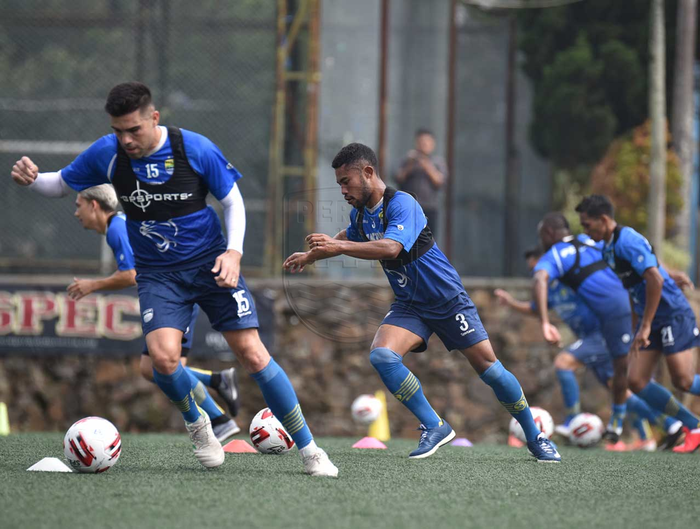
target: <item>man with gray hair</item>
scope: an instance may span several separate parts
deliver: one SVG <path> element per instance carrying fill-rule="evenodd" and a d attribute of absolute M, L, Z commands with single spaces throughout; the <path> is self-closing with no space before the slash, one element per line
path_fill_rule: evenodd
<path fill-rule="evenodd" d="M 117 211 L 118 199 L 112 184 L 103 184 L 80 191 L 76 198 L 76 216 L 85 229 L 93 230 L 106 236 L 108 244 L 112 250 L 116 259 L 118 268 L 111 276 L 99 279 L 76 279 L 67 289 L 69 297 L 77 301 L 91 293 L 100 290 L 119 290 L 136 285 L 136 278 L 134 254 L 128 239 L 125 215 Z M 199 305 L 194 305 L 189 325 L 183 336 L 181 363 L 188 373 L 196 402 L 207 414 L 211 421 L 214 434 L 221 443 L 241 430 L 232 418 L 228 417 L 210 396 L 205 386 L 215 389 L 227 404 L 232 415 L 236 415 L 239 408 L 239 395 L 237 375 L 234 367 L 220 372 L 201 371 L 186 367 L 187 361 L 187 354 L 191 348 L 195 324 L 199 311 Z M 140 365 L 141 374 L 146 380 L 153 381 L 153 364 L 147 347 L 144 343 Z"/>

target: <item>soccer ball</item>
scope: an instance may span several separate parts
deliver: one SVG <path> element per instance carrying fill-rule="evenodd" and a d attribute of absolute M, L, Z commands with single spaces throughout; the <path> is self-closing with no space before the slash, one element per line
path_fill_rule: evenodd
<path fill-rule="evenodd" d="M 363 394 L 356 398 L 351 405 L 351 411 L 353 419 L 357 422 L 363 424 L 369 424 L 375 421 L 379 416 L 382 410 L 383 406 L 382 402 L 373 395 L 367 394 Z"/>
<path fill-rule="evenodd" d="M 274 416 L 269 408 L 265 408 L 257 413 L 251 422 L 249 430 L 252 443 L 259 452 L 265 454 L 282 454 L 288 452 L 295 444 L 291 437 L 284 428 L 278 419 Z"/>
<path fill-rule="evenodd" d="M 75 470 L 85 473 L 98 473 L 106 471 L 116 463 L 121 453 L 121 437 L 115 426 L 107 420 L 99 417 L 86 417 L 73 424 L 66 433 L 63 442 L 64 454 L 70 465 Z"/>
<path fill-rule="evenodd" d="M 530 407 L 533 418 L 536 425 L 544 434 L 549 440 L 554 432 L 554 423 L 551 415 L 544 409 L 537 407 Z M 510 434 L 514 436 L 523 443 L 527 442 L 522 428 L 515 418 L 512 418 L 510 422 L 509 429 Z"/>
<path fill-rule="evenodd" d="M 569 424 L 570 432 L 570 440 L 572 444 L 583 448 L 592 446 L 599 443 L 605 430 L 603 422 L 597 415 L 589 413 L 580 413 L 573 418 Z"/>

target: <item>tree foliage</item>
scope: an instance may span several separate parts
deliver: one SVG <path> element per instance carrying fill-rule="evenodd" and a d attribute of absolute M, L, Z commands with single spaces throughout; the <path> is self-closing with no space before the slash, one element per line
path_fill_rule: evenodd
<path fill-rule="evenodd" d="M 643 233 L 647 231 L 648 213 L 647 207 L 649 191 L 649 173 L 648 169 L 651 139 L 649 122 L 645 122 L 630 133 L 613 142 L 605 155 L 592 173 L 591 192 L 608 195 L 616 206 L 616 220 L 622 224 L 630 226 Z M 667 144 L 666 189 L 667 194 L 666 207 L 666 238 L 674 236 L 676 218 L 682 207 L 684 198 L 681 194 L 682 179 L 677 156 Z"/>
<path fill-rule="evenodd" d="M 519 17 L 519 47 L 524 56 L 523 69 L 533 83 L 535 91 L 533 119 L 530 125 L 530 140 L 540 154 L 552 160 L 559 168 L 572 169 L 596 163 L 614 139 L 642 123 L 647 115 L 649 12 L 649 0 L 627 0 L 623 3 L 606 0 L 587 0 L 562 7 L 538 10 L 524 10 Z M 669 54 L 673 52 L 676 1 L 668 1 L 666 18 L 667 48 Z M 667 59 L 667 82 L 670 86 L 673 61 Z"/>

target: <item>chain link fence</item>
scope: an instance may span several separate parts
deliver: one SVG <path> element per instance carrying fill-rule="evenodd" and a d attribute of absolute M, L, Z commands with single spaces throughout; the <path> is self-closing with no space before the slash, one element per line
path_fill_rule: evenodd
<path fill-rule="evenodd" d="M 276 3 L 271 1 L 239 0 L 235 2 L 167 0 L 4 0 L 0 6 L 0 166 L 4 174 L 0 186 L 7 205 L 0 210 L 0 272 L 98 271 L 101 239 L 96 233 L 83 231 L 73 217 L 73 199 L 53 200 L 41 197 L 15 185 L 8 177 L 12 164 L 23 155 L 29 155 L 43 171 L 60 170 L 95 139 L 110 132 L 108 117 L 102 109 L 109 89 L 120 82 L 136 79 L 150 85 L 164 125 L 175 125 L 204 134 L 217 144 L 244 176 L 240 183 L 247 210 L 246 265 L 253 268 L 263 264 L 265 237 L 265 196 L 268 176 L 271 114 L 275 88 Z"/>

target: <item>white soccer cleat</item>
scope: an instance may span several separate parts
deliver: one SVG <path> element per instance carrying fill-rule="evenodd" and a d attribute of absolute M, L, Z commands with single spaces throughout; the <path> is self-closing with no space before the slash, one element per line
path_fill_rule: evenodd
<path fill-rule="evenodd" d="M 325 451 L 320 448 L 316 448 L 314 451 L 307 455 L 302 454 L 302 461 L 304 465 L 305 473 L 306 473 L 312 476 L 329 477 L 338 477 L 338 469 L 330 460 Z"/>
<path fill-rule="evenodd" d="M 554 432 L 559 435 L 568 440 L 570 439 L 571 435 L 571 427 L 567 425 L 561 424 L 556 426 L 555 427 Z"/>
<path fill-rule="evenodd" d="M 225 459 L 225 454 L 221 444 L 217 439 L 213 431 L 209 417 L 204 413 L 195 422 L 191 423 L 185 422 L 191 440 L 194 446 L 194 452 L 195 456 L 204 467 L 213 468 L 222 465 Z"/>

